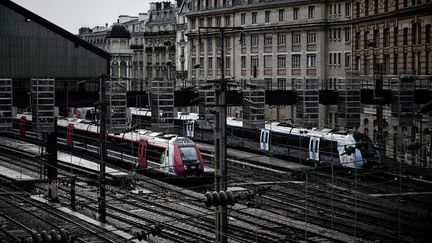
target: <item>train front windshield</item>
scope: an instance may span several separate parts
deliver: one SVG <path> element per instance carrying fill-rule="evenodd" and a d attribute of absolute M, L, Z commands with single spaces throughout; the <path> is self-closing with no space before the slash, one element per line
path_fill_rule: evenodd
<path fill-rule="evenodd" d="M 361 152 L 363 157 L 365 158 L 369 158 L 377 156 L 377 153 L 375 148 L 372 142 L 368 136 L 364 134 L 359 133 L 355 133 L 357 134 L 354 134 L 354 139 L 356 140 L 357 144 L 357 146 L 356 146 Z"/>
<path fill-rule="evenodd" d="M 196 148 L 192 146 L 193 147 L 180 147 L 180 149 L 183 160 L 188 161 L 199 161 L 198 154 Z"/>

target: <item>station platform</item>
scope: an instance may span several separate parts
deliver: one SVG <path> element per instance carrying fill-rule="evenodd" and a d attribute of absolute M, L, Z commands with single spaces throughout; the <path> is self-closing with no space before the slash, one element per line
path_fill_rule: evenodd
<path fill-rule="evenodd" d="M 313 167 L 302 164 L 292 162 L 273 157 L 270 157 L 266 155 L 257 154 L 249 152 L 231 148 L 227 148 L 227 156 L 235 158 L 241 161 L 246 161 L 251 162 L 256 165 L 268 168 L 286 171 L 305 171 L 310 170 L 315 168 Z M 208 152 L 214 153 L 214 146 L 209 144 L 197 143 L 200 150 Z"/>
<path fill-rule="evenodd" d="M 140 241 L 136 239 L 131 240 L 134 236 L 128 233 L 118 229 L 111 225 L 110 224 L 102 223 L 96 220 L 78 212 L 70 209 L 61 205 L 61 204 L 49 201 L 42 197 L 38 195 L 34 195 L 30 197 L 36 201 L 49 205 L 58 210 L 69 215 L 85 222 L 93 225 L 98 227 L 102 229 L 106 232 L 109 232 L 125 239 L 125 242 L 137 242 L 135 243 L 142 242 L 148 242 L 146 241 Z"/>
<path fill-rule="evenodd" d="M 24 182 L 28 182 L 33 181 L 36 179 L 32 177 L 24 174 L 20 172 L 7 168 L 3 166 L 0 166 L 0 177 L 2 177 L 13 182 L 20 182 L 18 181 Z"/>
<path fill-rule="evenodd" d="M 73 155 L 58 151 L 57 156 L 58 161 L 61 165 L 65 167 L 76 168 L 80 168 L 88 172 L 99 173 L 100 169 L 99 168 L 99 163 L 87 160 Z M 40 146 L 36 145 L 22 141 L 11 139 L 3 136 L 0 140 L 0 144 L 13 148 L 14 148 L 30 153 L 34 154 L 35 156 L 40 155 Z M 106 165 L 106 174 L 111 177 L 118 178 L 127 177 L 129 173 L 122 172 L 118 170 L 112 168 Z"/>

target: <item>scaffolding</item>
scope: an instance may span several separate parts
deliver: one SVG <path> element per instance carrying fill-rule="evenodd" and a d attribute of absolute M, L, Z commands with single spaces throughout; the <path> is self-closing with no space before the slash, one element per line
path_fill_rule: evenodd
<path fill-rule="evenodd" d="M 175 82 L 169 79 L 153 79 L 151 82 L 151 107 L 152 113 L 151 125 L 152 131 L 163 132 L 170 132 L 174 131 L 174 88 Z"/>
<path fill-rule="evenodd" d="M 297 99 L 296 108 L 296 122 L 299 126 L 306 127 L 319 127 L 319 82 L 318 78 L 306 78 L 304 79 L 297 79 L 296 82 Z"/>
<path fill-rule="evenodd" d="M 243 97 L 250 102 L 244 102 L 243 107 L 243 126 L 250 128 L 264 128 L 265 122 L 265 93 L 264 80 L 242 80 Z"/>
<path fill-rule="evenodd" d="M 127 96 L 126 92 L 127 88 L 126 86 L 127 82 L 123 80 L 113 80 L 109 81 L 105 81 L 106 93 L 108 105 L 107 108 L 107 116 L 106 124 L 108 133 L 119 133 L 123 132 L 126 128 L 127 124 L 127 108 L 126 110 L 127 104 Z"/>
<path fill-rule="evenodd" d="M 0 79 L 0 132 L 7 132 L 11 130 L 12 128 L 12 121 L 13 117 L 12 110 L 12 79 Z"/>
<path fill-rule="evenodd" d="M 338 87 L 338 126 L 346 128 L 358 128 L 360 125 L 360 115 L 361 111 L 360 98 L 360 77 L 358 72 L 347 72 L 346 79 L 339 79 L 337 89 Z"/>
<path fill-rule="evenodd" d="M 40 79 L 32 78 L 31 81 L 31 96 L 32 118 L 33 122 L 35 131 L 39 133 L 50 133 L 54 131 L 54 126 L 55 110 L 54 106 L 55 100 L 55 79 Z"/>
<path fill-rule="evenodd" d="M 391 109 L 392 119 L 392 123 L 398 126 L 404 127 L 408 127 L 413 125 L 414 100 L 414 83 L 415 85 L 414 79 L 401 77 L 391 78 L 392 103 Z"/>

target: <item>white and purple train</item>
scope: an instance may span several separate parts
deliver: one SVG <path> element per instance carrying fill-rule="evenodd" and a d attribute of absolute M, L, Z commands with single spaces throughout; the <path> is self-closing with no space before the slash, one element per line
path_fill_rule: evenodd
<path fill-rule="evenodd" d="M 201 175 L 204 171 L 204 161 L 197 145 L 190 139 L 186 137 L 180 137 L 176 135 L 160 133 L 141 129 L 116 134 L 106 133 L 107 155 L 108 159 L 115 159 L 143 169 L 150 169 L 171 175 L 181 176 L 194 175 Z M 57 118 L 57 131 L 59 139 L 66 145 L 82 149 L 96 153 L 99 147 L 99 126 L 93 122 L 88 120 L 77 118 Z M 32 131 L 32 119 L 31 115 L 19 114 L 17 117 L 15 127 L 19 128 L 21 136 L 26 136 L 26 132 Z"/>

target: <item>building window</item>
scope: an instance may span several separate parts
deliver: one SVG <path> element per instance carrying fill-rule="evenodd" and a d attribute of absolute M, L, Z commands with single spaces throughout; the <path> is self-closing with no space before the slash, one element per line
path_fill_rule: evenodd
<path fill-rule="evenodd" d="M 220 38 L 216 38 L 216 46 L 219 50 L 220 47 L 221 49 L 222 43 Z"/>
<path fill-rule="evenodd" d="M 252 47 L 258 46 L 258 42 L 259 44 L 258 39 L 259 41 L 258 37 L 260 36 L 256 35 L 252 35 L 251 38 L 251 46 L 254 46 Z"/>
<path fill-rule="evenodd" d="M 213 19 L 211 18 L 207 18 L 207 25 L 208 27 L 212 27 L 212 23 Z"/>
<path fill-rule="evenodd" d="M 349 17 L 350 15 L 351 17 L 351 4 L 352 3 L 349 2 L 345 3 L 345 16 Z"/>
<path fill-rule="evenodd" d="M 270 78 L 265 78 L 266 91 L 267 90 L 272 90 L 272 79 Z"/>
<path fill-rule="evenodd" d="M 369 43 L 369 32 L 367 31 L 365 32 L 364 33 L 364 49 L 368 49 Z"/>
<path fill-rule="evenodd" d="M 375 30 L 374 33 L 374 46 L 375 48 L 379 48 L 380 46 L 380 35 L 379 30 Z"/>
<path fill-rule="evenodd" d="M 246 13 L 241 13 L 241 25 L 245 25 L 246 15 Z"/>
<path fill-rule="evenodd" d="M 364 56 L 364 73 L 365 75 L 369 75 L 369 60 L 367 56 Z"/>
<path fill-rule="evenodd" d="M 307 57 L 307 66 L 308 68 L 312 68 L 316 67 L 316 54 L 308 54 Z"/>
<path fill-rule="evenodd" d="M 418 35 L 419 24 L 413 24 L 412 27 L 412 44 L 415 45 L 421 43 L 419 42 L 420 38 L 419 40 Z"/>
<path fill-rule="evenodd" d="M 195 19 L 191 19 L 191 29 L 195 29 L 196 27 L 196 20 Z"/>
<path fill-rule="evenodd" d="M 342 39 L 341 38 L 341 28 L 339 28 L 337 29 L 338 33 L 338 40 Z"/>
<path fill-rule="evenodd" d="M 388 12 L 388 0 L 384 0 L 384 12 Z"/>
<path fill-rule="evenodd" d="M 230 16 L 225 16 L 225 26 L 230 26 Z"/>
<path fill-rule="evenodd" d="M 246 39 L 245 41 L 246 37 L 242 34 L 241 33 L 240 40 L 240 44 L 242 48 L 246 47 Z"/>
<path fill-rule="evenodd" d="M 398 54 L 396 52 L 394 55 L 393 70 L 393 74 L 396 75 L 398 74 L 398 62 L 399 62 L 398 58 Z"/>
<path fill-rule="evenodd" d="M 301 33 L 299 32 L 292 32 L 292 43 L 293 45 L 298 44 L 302 43 L 301 42 Z"/>
<path fill-rule="evenodd" d="M 308 31 L 307 34 L 307 42 L 308 44 L 315 43 L 316 43 L 316 32 L 314 31 Z"/>
<path fill-rule="evenodd" d="M 191 62 L 192 62 L 192 66 L 196 64 L 196 58 L 194 57 L 192 57 Z"/>
<path fill-rule="evenodd" d="M 264 57 L 264 68 L 272 68 L 272 55 L 267 55 L 265 56 Z"/>
<path fill-rule="evenodd" d="M 203 69 L 204 67 L 204 57 L 200 57 L 200 58 L 199 61 L 200 59 L 199 65 L 200 63 L 200 69 Z"/>
<path fill-rule="evenodd" d="M 278 33 L 278 40 L 277 44 L 280 45 L 286 45 L 286 33 Z"/>
<path fill-rule="evenodd" d="M 386 28 L 385 30 L 384 28 L 383 35 L 383 46 L 385 47 L 389 47 L 390 45 L 390 33 L 388 28 Z"/>
<path fill-rule="evenodd" d="M 345 68 L 347 68 L 351 67 L 351 54 L 352 53 L 348 52 L 346 53 L 345 54 Z"/>
<path fill-rule="evenodd" d="M 331 53 L 329 53 L 329 65 L 330 67 L 333 63 L 332 56 L 334 55 Z"/>
<path fill-rule="evenodd" d="M 427 43 L 430 43 L 431 41 L 431 25 L 429 24 L 430 25 L 426 25 L 425 30 L 425 36 L 426 34 L 425 38 L 425 42 Z"/>
<path fill-rule="evenodd" d="M 225 65 L 226 69 L 230 69 L 231 65 L 231 61 L 230 57 L 226 57 L 225 60 Z"/>
<path fill-rule="evenodd" d="M 358 1 L 356 4 L 356 18 L 359 18 L 360 16 L 360 4 Z"/>
<path fill-rule="evenodd" d="M 341 3 L 339 3 L 338 6 L 338 14 L 340 17 L 341 13 Z"/>
<path fill-rule="evenodd" d="M 341 53 L 338 53 L 338 65 L 341 65 Z"/>
<path fill-rule="evenodd" d="M 212 69 L 213 67 L 213 58 L 212 57 L 208 57 L 208 62 L 207 66 L 208 64 L 208 69 Z"/>
<path fill-rule="evenodd" d="M 299 8 L 293 8 L 293 20 L 297 20 L 299 17 Z"/>
<path fill-rule="evenodd" d="M 257 22 L 257 12 L 252 12 L 252 24 L 256 24 Z"/>
<path fill-rule="evenodd" d="M 216 25 L 217 27 L 221 27 L 221 17 L 216 17 Z"/>
<path fill-rule="evenodd" d="M 394 38 L 393 43 L 394 41 L 393 45 L 395 46 L 398 46 L 398 38 L 399 32 L 398 34 L 398 29 L 396 26 L 394 29 L 393 40 Z"/>
<path fill-rule="evenodd" d="M 224 45 L 225 43 L 225 48 L 230 48 L 230 43 L 231 45 L 230 38 L 231 37 L 226 37 L 225 40 Z"/>
<path fill-rule="evenodd" d="M 241 68 L 244 69 L 246 68 L 246 56 L 241 56 Z"/>
<path fill-rule="evenodd" d="M 219 57 L 217 57 L 216 60 L 216 65 L 217 63 L 216 67 L 217 69 L 221 69 L 222 65 L 222 59 Z"/>
<path fill-rule="evenodd" d="M 369 14 L 369 0 L 365 0 L 364 5 L 365 5 L 364 9 L 365 7 L 365 16 L 368 16 Z"/>
<path fill-rule="evenodd" d="M 270 18 L 271 12 L 269 11 L 265 11 L 265 23 L 269 23 L 270 22 Z"/>
<path fill-rule="evenodd" d="M 272 44 L 272 34 L 265 34 L 264 37 L 264 45 L 267 46 L 271 46 Z"/>
<path fill-rule="evenodd" d="M 204 18 L 200 18 L 199 21 L 199 27 L 203 27 L 204 25 Z"/>
<path fill-rule="evenodd" d="M 309 19 L 313 19 L 315 16 L 315 6 L 309 6 L 308 9 L 308 17 Z"/>
<path fill-rule="evenodd" d="M 286 78 L 278 78 L 277 81 L 278 90 L 286 90 Z"/>
<path fill-rule="evenodd" d="M 383 61 L 383 74 L 385 75 L 390 74 L 390 58 L 389 54 L 384 54 Z"/>
<path fill-rule="evenodd" d="M 293 55 L 292 56 L 292 68 L 300 68 L 300 56 L 301 58 L 300 54 L 295 54 Z"/>
<path fill-rule="evenodd" d="M 404 28 L 403 31 L 403 45 L 408 45 L 408 28 Z"/>
<path fill-rule="evenodd" d="M 210 51 L 212 51 L 213 47 L 212 46 L 213 41 L 212 43 L 212 39 L 208 38 L 207 41 L 207 49 Z"/>
<path fill-rule="evenodd" d="M 277 58 L 278 62 L 277 60 L 278 64 L 278 68 L 286 68 L 286 55 L 278 55 Z"/>
<path fill-rule="evenodd" d="M 258 68 L 258 60 L 259 62 L 258 56 L 251 56 L 251 68 Z"/>
<path fill-rule="evenodd" d="M 345 28 L 345 42 L 347 42 L 351 41 L 351 28 Z"/>
<path fill-rule="evenodd" d="M 279 12 L 279 21 L 284 21 L 285 17 L 284 19 L 285 14 L 285 10 L 284 9 L 280 9 Z"/>

